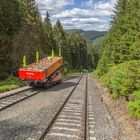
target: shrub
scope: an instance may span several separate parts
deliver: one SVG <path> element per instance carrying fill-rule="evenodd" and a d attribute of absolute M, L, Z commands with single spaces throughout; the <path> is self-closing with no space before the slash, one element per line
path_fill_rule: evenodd
<path fill-rule="evenodd" d="M 140 89 L 139 91 L 135 91 L 133 94 L 133 100 L 128 102 L 127 104 L 128 110 L 132 116 L 138 119 L 140 119 Z"/>
<path fill-rule="evenodd" d="M 103 83 L 107 86 L 113 96 L 113 97 L 118 98 L 122 96 L 125 96 L 126 98 L 130 97 L 128 96 L 133 93 L 133 91 L 140 89 L 140 61 L 129 61 L 127 62 L 110 67 L 109 71 L 100 78 Z"/>
<path fill-rule="evenodd" d="M 4 81 L 0 81 L 0 92 L 3 92 L 18 88 L 27 84 L 25 83 L 27 82 L 21 81 L 19 78 L 11 76 L 9 78 Z"/>

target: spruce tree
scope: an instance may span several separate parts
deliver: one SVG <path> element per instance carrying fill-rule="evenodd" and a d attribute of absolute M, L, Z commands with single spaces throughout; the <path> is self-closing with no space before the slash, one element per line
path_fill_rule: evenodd
<path fill-rule="evenodd" d="M 57 47 L 57 51 L 59 47 L 60 48 L 63 49 L 61 50 L 65 49 L 65 45 L 66 41 L 65 43 L 66 39 L 66 35 L 64 30 L 62 26 L 60 21 L 58 20 L 55 25 L 54 28 L 54 36 L 56 41 Z M 63 53 L 64 55 L 64 52 Z"/>
<path fill-rule="evenodd" d="M 49 13 L 48 12 L 47 10 L 45 20 L 44 19 L 44 24 L 46 36 L 45 35 L 46 39 L 46 46 L 44 46 L 44 52 L 48 54 L 48 55 L 51 54 L 51 50 L 53 49 L 56 50 L 56 45 L 54 37 L 53 30 L 51 22 Z"/>
<path fill-rule="evenodd" d="M 115 9 L 115 15 L 114 15 L 110 24 L 110 28 L 108 33 L 104 41 L 104 52 L 100 61 L 98 65 L 98 68 L 99 72 L 101 75 L 107 71 L 110 66 L 127 61 L 132 60 L 139 60 L 140 58 L 140 47 L 137 47 L 140 45 L 139 41 L 140 33 L 140 4 L 139 0 L 118 0 Z"/>
<path fill-rule="evenodd" d="M 13 62 L 12 61 L 11 54 L 13 50 L 13 45 L 12 41 L 16 34 L 19 30 L 21 25 L 21 18 L 22 14 L 20 8 L 20 2 L 17 0 L 10 1 L 8 0 L 1 0 L 0 3 L 0 79 L 7 78 L 8 75 L 12 73 L 11 72 L 12 67 L 11 67 Z"/>

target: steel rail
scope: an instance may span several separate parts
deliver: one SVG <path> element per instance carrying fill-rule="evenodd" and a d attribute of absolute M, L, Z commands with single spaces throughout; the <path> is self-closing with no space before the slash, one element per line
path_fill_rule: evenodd
<path fill-rule="evenodd" d="M 41 92 L 42 91 L 44 90 L 40 90 L 35 93 L 25 97 L 26 98 L 24 98 L 20 100 L 16 99 L 18 100 L 16 101 L 1 108 L 0 107 L 0 111 L 2 111 L 7 108 L 12 106 L 22 101 L 35 95 Z M 11 97 L 15 97 L 14 96 L 19 94 L 23 92 L 29 91 L 30 90 L 34 88 L 30 87 L 27 89 L 26 89 L 19 91 L 9 94 L 8 94 L 4 96 L 0 97 L 0 101 L 7 98 Z M 69 78 L 68 80 L 70 80 Z M 66 79 L 66 81 L 67 81 L 67 80 Z"/>
<path fill-rule="evenodd" d="M 29 87 L 30 88 L 19 91 L 9 94 L 6 95 L 1 97 L 0 96 L 0 100 L 4 99 L 8 97 L 13 96 L 22 92 L 27 91 L 33 88 Z M 1 93 L 1 96 L 3 94 L 4 95 L 4 93 Z M 9 90 L 9 92 L 10 92 L 10 91 Z"/>
<path fill-rule="evenodd" d="M 68 96 L 65 100 L 64 102 L 60 108 L 54 116 L 53 118 L 49 124 L 45 129 L 41 135 L 36 139 L 38 140 L 44 140 L 45 137 L 48 133 L 52 127 L 59 115 L 66 104 L 74 92 L 76 88 L 79 84 L 81 80 L 83 77 L 83 75 L 82 75 L 72 90 Z"/>
<path fill-rule="evenodd" d="M 22 91 L 15 91 L 15 92 L 10 94 L 10 93 L 6 95 L 3 94 L 5 93 L 0 93 L 1 97 L 0 95 L 0 100 L 3 99 L 7 98 L 8 97 L 13 96 L 22 92 L 27 91 L 34 88 L 30 87 L 29 88 L 21 90 Z M 80 75 L 75 75 L 77 76 L 68 76 L 64 78 L 63 82 L 68 81 L 75 78 L 79 76 Z M 10 92 L 10 91 L 9 90 L 9 92 Z M 2 96 L 3 95 L 5 96 Z"/>
<path fill-rule="evenodd" d="M 11 103 L 1 108 L 0 107 L 0 111 L 2 111 L 20 102 L 25 100 L 26 99 L 31 97 L 41 92 L 42 91 L 44 90 L 40 90 L 38 91 L 37 91 L 34 93 L 30 95 L 28 95 L 23 98 L 19 100 L 19 98 L 16 98 L 18 99 L 14 102 L 11 102 Z M 19 93 L 25 92 L 23 91 Z M 26 91 L 27 91 L 27 90 L 26 89 Z M 32 92 L 32 91 L 31 90 L 31 92 Z M 16 95 L 16 94 L 15 93 L 15 95 Z M 14 96 L 14 95 L 13 94 L 13 96 Z"/>
<path fill-rule="evenodd" d="M 84 140 L 88 139 L 87 138 L 87 114 L 89 113 L 87 111 L 88 107 L 87 109 L 88 104 L 87 106 L 88 102 L 88 73 L 86 76 L 86 81 L 85 94 L 85 110 L 84 123 Z"/>

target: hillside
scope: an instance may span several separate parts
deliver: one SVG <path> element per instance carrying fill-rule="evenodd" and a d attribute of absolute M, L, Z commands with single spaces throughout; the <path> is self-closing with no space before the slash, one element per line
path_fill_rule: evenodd
<path fill-rule="evenodd" d="M 98 45 L 103 41 L 104 37 L 105 36 L 102 36 L 98 37 L 93 40 L 93 44 Z"/>
<path fill-rule="evenodd" d="M 91 42 L 95 39 L 99 37 L 102 37 L 108 32 L 104 31 L 86 31 L 78 29 L 69 29 L 71 30 L 66 30 L 66 32 L 70 33 L 74 33 L 82 35 L 88 42 Z"/>

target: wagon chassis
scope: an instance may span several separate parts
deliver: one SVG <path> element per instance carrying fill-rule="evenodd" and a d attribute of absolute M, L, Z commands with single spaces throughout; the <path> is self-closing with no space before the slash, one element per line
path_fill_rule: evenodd
<path fill-rule="evenodd" d="M 53 86 L 54 85 L 58 84 L 62 82 L 62 78 L 58 80 L 54 81 L 55 78 L 59 75 L 60 75 L 60 73 L 57 69 L 54 73 L 49 76 L 50 77 L 46 79 L 42 81 L 43 80 L 38 81 L 40 80 L 31 80 L 30 78 L 29 82 L 29 86 L 32 87 L 38 87 L 49 88 Z"/>

